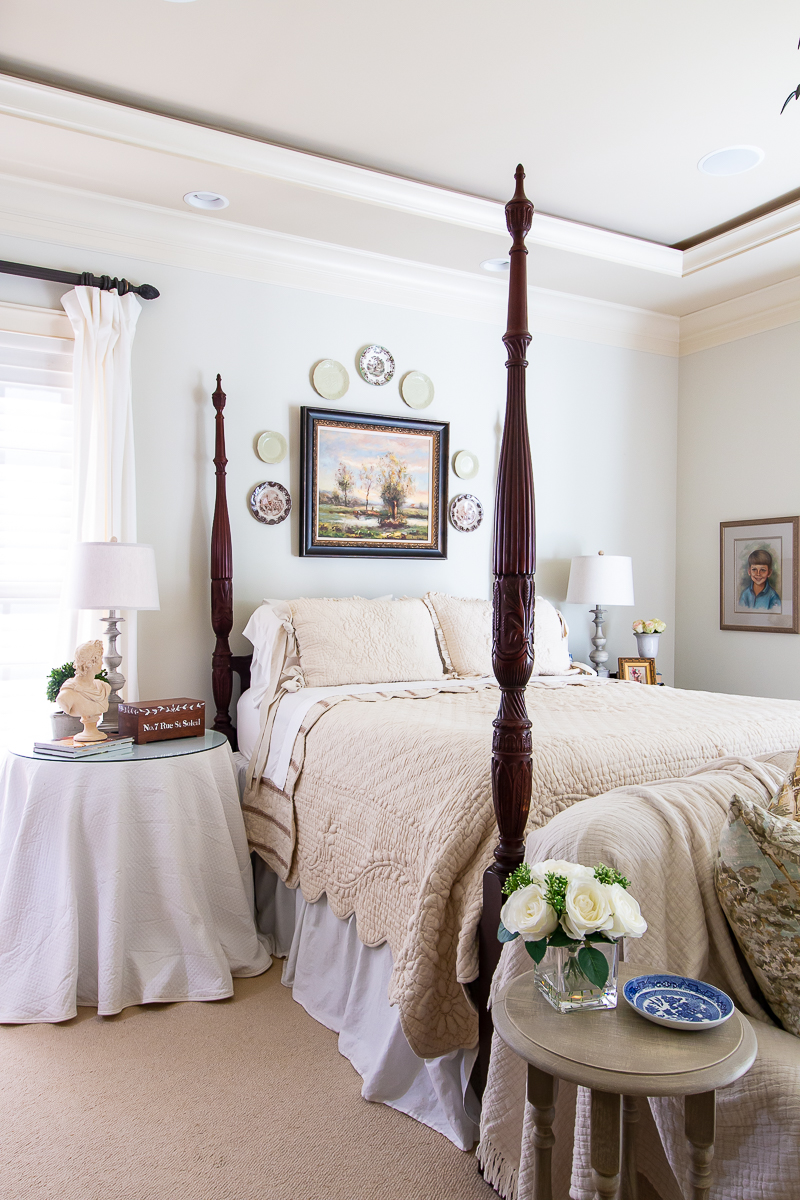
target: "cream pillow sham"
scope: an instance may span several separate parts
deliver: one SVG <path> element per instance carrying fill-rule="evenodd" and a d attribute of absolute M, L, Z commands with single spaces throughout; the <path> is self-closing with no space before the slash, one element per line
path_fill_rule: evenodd
<path fill-rule="evenodd" d="M 302 675 L 307 687 L 319 687 L 444 679 L 444 671 L 431 616 L 424 602 L 418 599 L 384 600 L 302 598 L 289 602 Z"/>
<path fill-rule="evenodd" d="M 485 600 L 455 597 L 440 593 L 430 592 L 423 598 L 434 620 L 445 669 L 461 676 L 483 676 L 492 674 L 491 650 L 492 644 L 492 602 Z M 568 628 L 561 613 L 547 600 L 537 595 L 535 603 L 534 648 L 534 675 L 566 675 L 570 668 L 568 641 Z"/>

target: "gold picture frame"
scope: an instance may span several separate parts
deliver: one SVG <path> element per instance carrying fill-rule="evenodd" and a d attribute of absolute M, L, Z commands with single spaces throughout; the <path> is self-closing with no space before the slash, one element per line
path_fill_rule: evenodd
<path fill-rule="evenodd" d="M 656 666 L 655 658 L 640 658 L 626 657 L 618 659 L 618 679 L 653 685 L 657 685 Z"/>

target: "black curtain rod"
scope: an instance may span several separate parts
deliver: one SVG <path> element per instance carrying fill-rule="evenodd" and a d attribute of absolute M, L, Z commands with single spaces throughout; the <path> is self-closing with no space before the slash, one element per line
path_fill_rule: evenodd
<path fill-rule="evenodd" d="M 112 278 L 106 275 L 98 277 L 89 272 L 77 273 L 56 270 L 0 260 L 0 273 L 16 275 L 67 284 L 95 287 L 108 291 L 116 289 L 120 296 L 132 292 L 148 300 L 158 298 L 160 293 L 153 285 L 145 284 L 136 286 L 123 279 Z"/>

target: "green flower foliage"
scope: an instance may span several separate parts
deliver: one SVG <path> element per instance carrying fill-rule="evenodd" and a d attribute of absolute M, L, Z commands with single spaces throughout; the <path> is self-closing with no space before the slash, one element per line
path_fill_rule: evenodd
<path fill-rule="evenodd" d="M 523 887 L 529 886 L 533 881 L 531 875 L 529 864 L 523 862 L 508 876 L 502 888 L 502 893 L 508 897 L 515 891 Z"/>
<path fill-rule="evenodd" d="M 594 876 L 600 883 L 608 885 L 618 884 L 626 890 L 630 885 L 630 881 L 615 869 L 600 863 L 594 868 Z"/>
<path fill-rule="evenodd" d="M 560 918 L 565 910 L 565 901 L 568 884 L 568 877 L 548 872 L 545 878 L 545 900 L 555 911 Z"/>

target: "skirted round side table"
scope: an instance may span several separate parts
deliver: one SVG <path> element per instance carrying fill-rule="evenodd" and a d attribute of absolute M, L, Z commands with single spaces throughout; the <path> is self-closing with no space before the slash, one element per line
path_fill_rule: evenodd
<path fill-rule="evenodd" d="M 0 1023 L 59 1022 L 75 1017 L 77 1005 L 96 1006 L 100 1015 L 114 1014 L 133 1004 L 220 999 L 233 994 L 232 976 L 256 976 L 268 968 L 272 959 L 259 939 L 254 920 L 252 870 L 230 749 L 224 735 L 209 730 L 202 736 L 135 746 L 126 757 L 107 756 L 89 761 L 56 761 L 23 749 L 0 758 Z"/>
<path fill-rule="evenodd" d="M 621 996 L 617 1009 L 562 1014 L 553 1009 L 537 989 L 532 971 L 517 977 L 499 996 L 492 1009 L 495 1031 L 528 1065 L 527 1097 L 534 1110 L 534 1194 L 537 1200 L 552 1200 L 551 1169 L 554 1117 L 558 1078 L 591 1088 L 591 1163 L 594 1186 L 601 1200 L 636 1200 L 636 1168 L 634 1134 L 638 1097 L 685 1096 L 685 1132 L 690 1145 L 690 1181 L 693 1200 L 704 1200 L 710 1186 L 715 1133 L 716 1089 L 726 1087 L 747 1072 L 755 1060 L 758 1045 L 752 1028 L 737 1010 L 725 1024 L 704 1032 L 671 1030 L 648 1022 L 632 1010 Z M 619 975 L 620 990 L 625 980 L 651 971 L 622 964 Z"/>

